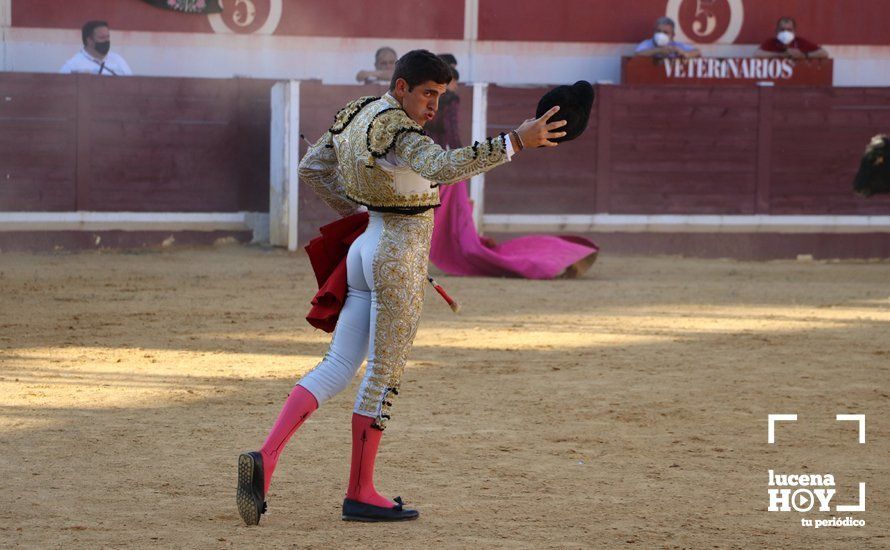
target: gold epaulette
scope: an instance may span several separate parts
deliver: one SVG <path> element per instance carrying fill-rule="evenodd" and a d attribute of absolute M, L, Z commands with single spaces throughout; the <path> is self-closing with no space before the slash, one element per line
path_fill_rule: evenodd
<path fill-rule="evenodd" d="M 393 147 L 399 135 L 406 132 L 413 132 L 424 134 L 423 128 L 418 123 L 411 119 L 402 108 L 388 108 L 378 113 L 372 121 L 368 129 L 367 140 L 368 151 L 376 158 L 382 158 Z"/>
<path fill-rule="evenodd" d="M 332 134 L 337 134 L 341 133 L 357 114 L 367 105 L 381 98 L 371 96 L 364 96 L 349 103 L 343 108 L 337 112 L 334 118 L 334 123 L 328 131 Z"/>

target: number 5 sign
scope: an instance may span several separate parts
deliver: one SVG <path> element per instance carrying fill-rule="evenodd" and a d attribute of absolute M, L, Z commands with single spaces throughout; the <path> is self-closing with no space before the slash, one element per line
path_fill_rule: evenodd
<path fill-rule="evenodd" d="M 665 14 L 676 22 L 675 34 L 677 40 L 699 43 L 733 43 L 739 34 L 744 20 L 744 9 L 743 0 L 668 0 Z"/>
<path fill-rule="evenodd" d="M 281 20 L 283 0 L 219 0 L 223 10 L 222 14 L 208 14 L 208 19 L 214 32 L 232 34 L 261 34 L 270 35 L 274 33 Z"/>

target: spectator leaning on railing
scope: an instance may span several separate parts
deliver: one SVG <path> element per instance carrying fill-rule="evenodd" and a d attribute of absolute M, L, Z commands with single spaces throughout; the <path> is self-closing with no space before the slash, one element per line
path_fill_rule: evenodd
<path fill-rule="evenodd" d="M 700 57 L 701 53 L 697 48 L 689 44 L 674 40 L 675 34 L 675 24 L 673 20 L 667 17 L 660 17 L 655 21 L 654 33 L 652 37 L 643 41 L 636 47 L 635 56 L 653 57 L 661 59 L 666 58 L 674 58 L 678 57 L 689 58 Z"/>
<path fill-rule="evenodd" d="M 60 73 L 86 73 L 111 76 L 129 76 L 133 74 L 131 69 L 125 60 L 119 55 L 110 51 L 111 44 L 110 39 L 110 30 L 107 22 L 99 20 L 93 20 L 84 24 L 82 28 L 82 37 L 83 49 L 66 62 L 60 70 Z"/>
<path fill-rule="evenodd" d="M 363 83 L 380 83 L 389 84 L 394 70 L 395 64 L 398 58 L 396 51 L 392 47 L 385 46 L 378 49 L 375 53 L 375 59 L 374 70 L 362 70 L 357 73 L 356 80 Z"/>
<path fill-rule="evenodd" d="M 784 57 L 797 59 L 812 58 L 828 58 L 828 53 L 818 45 L 796 34 L 796 21 L 791 17 L 784 16 L 777 20 L 775 36 L 763 42 L 755 53 L 755 57 Z"/>

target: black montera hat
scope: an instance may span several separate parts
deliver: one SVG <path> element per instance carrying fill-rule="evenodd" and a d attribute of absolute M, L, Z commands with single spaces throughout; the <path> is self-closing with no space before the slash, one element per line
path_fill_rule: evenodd
<path fill-rule="evenodd" d="M 570 86 L 566 85 L 559 86 L 547 92 L 539 101 L 536 112 L 536 118 L 540 117 L 548 110 L 554 106 L 559 105 L 560 109 L 549 121 L 567 120 L 566 126 L 554 131 L 566 131 L 566 136 L 550 140 L 558 142 L 570 141 L 580 136 L 586 128 L 591 110 L 595 94 L 594 90 L 589 82 L 581 80 Z"/>

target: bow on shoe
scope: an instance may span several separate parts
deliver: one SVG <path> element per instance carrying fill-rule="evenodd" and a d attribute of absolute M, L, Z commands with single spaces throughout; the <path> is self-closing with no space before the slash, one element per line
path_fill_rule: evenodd
<path fill-rule="evenodd" d="M 395 510 L 401 512 L 403 509 L 404 504 L 400 496 L 398 496 L 393 499 L 397 504 L 397 505 L 392 508 Z"/>

